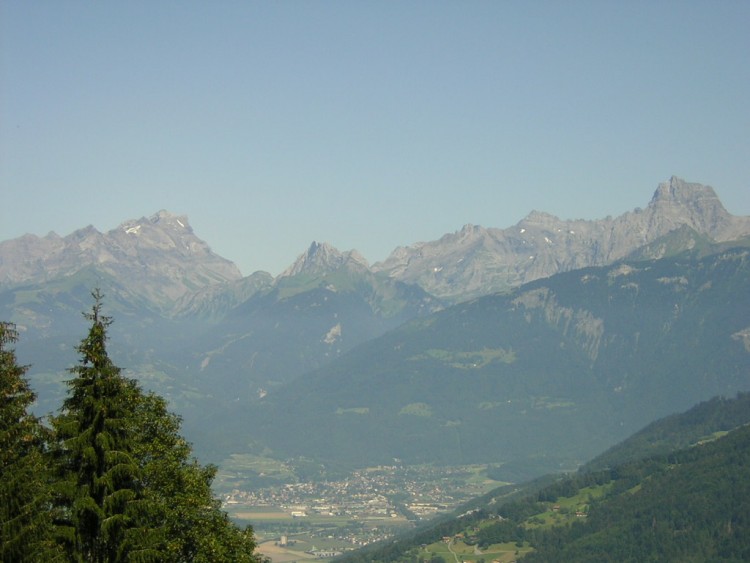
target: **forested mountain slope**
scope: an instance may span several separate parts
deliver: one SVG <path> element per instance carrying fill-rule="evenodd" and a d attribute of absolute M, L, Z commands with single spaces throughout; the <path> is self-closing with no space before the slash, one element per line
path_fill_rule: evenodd
<path fill-rule="evenodd" d="M 529 552 L 523 561 L 668 561 L 747 560 L 750 550 L 747 534 L 750 523 L 750 410 L 750 394 L 744 393 L 732 399 L 714 398 L 679 414 L 656 421 L 569 476 L 549 476 L 515 486 L 502 487 L 459 508 L 452 518 L 445 518 L 387 545 L 373 546 L 340 558 L 342 562 L 377 562 L 414 561 L 442 550 L 442 538 L 451 537 L 456 550 L 468 547 L 469 561 L 500 559 L 507 562 Z M 606 468 L 592 469 L 614 459 L 626 460 Z M 656 455 L 652 444 L 660 444 Z"/>
<path fill-rule="evenodd" d="M 564 561 L 596 562 L 605 561 L 747 561 L 750 557 L 750 427 L 746 426 L 710 443 L 639 463 L 621 466 L 611 474 L 614 479 L 603 501 L 590 503 L 583 522 L 539 533 L 532 541 L 535 551 L 524 559 L 531 562 Z"/>
<path fill-rule="evenodd" d="M 750 388 L 750 251 L 740 248 L 698 258 L 688 255 L 654 261 L 621 263 L 613 266 L 578 270 L 530 283 L 513 292 L 484 297 L 412 322 L 356 349 L 328 367 L 232 412 L 231 417 L 282 455 L 290 453 L 358 465 L 388 463 L 396 457 L 408 463 L 427 462 L 447 463 L 498 462 L 521 459 L 545 462 L 548 470 L 576 466 L 639 428 L 644 423 L 720 394 L 731 395 Z"/>

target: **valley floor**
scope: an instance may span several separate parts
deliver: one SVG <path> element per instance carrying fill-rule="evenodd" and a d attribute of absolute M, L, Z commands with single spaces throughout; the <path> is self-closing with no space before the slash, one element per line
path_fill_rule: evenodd
<path fill-rule="evenodd" d="M 356 471 L 338 481 L 281 483 L 254 489 L 250 483 L 241 483 L 242 471 L 222 471 L 217 480 L 217 487 L 224 502 L 224 508 L 235 522 L 253 525 L 256 536 L 275 563 L 313 558 L 325 560 L 325 553 L 347 551 L 390 538 L 413 527 L 418 522 L 452 510 L 462 503 L 503 484 L 487 477 L 487 465 L 454 467 L 404 466 L 377 467 Z"/>

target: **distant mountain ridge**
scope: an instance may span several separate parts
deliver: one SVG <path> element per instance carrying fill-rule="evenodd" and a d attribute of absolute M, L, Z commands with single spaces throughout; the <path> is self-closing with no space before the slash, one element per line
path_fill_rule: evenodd
<path fill-rule="evenodd" d="M 332 271 L 344 266 L 364 271 L 369 269 L 369 265 L 366 259 L 355 250 L 342 252 L 325 242 L 321 243 L 313 241 L 307 251 L 299 256 L 292 265 L 280 274 L 279 278 L 292 277 L 301 273 L 312 274 L 319 274 Z"/>
<path fill-rule="evenodd" d="M 711 188 L 673 178 L 659 186 L 647 208 L 596 221 L 563 221 L 547 213 L 533 212 L 512 228 L 495 229 L 469 225 L 438 240 L 396 249 L 386 262 L 371 265 L 355 250 L 343 252 L 324 242 L 313 242 L 279 277 L 259 271 L 243 278 L 234 264 L 212 252 L 208 244 L 195 235 L 186 217 L 161 211 L 150 217 L 127 221 L 105 234 L 89 226 L 63 238 L 51 232 L 46 238 L 29 235 L 0 243 L 0 319 L 17 323 L 22 336 L 18 352 L 33 351 L 27 360 L 44 383 L 40 398 L 50 405 L 79 334 L 80 312 L 89 308 L 92 288 L 102 288 L 108 313 L 114 315 L 113 351 L 123 367 L 185 410 L 187 427 L 201 428 L 210 412 L 232 413 L 226 406 L 251 402 L 291 382 L 303 384 L 317 370 L 412 318 L 435 322 L 432 314 L 456 302 L 463 303 L 496 292 L 508 293 L 520 284 L 577 268 L 606 265 L 617 259 L 652 260 L 691 250 L 695 257 L 716 252 L 717 239 L 729 250 L 734 239 L 750 236 L 750 218 L 729 215 Z M 580 371 L 585 371 L 605 342 L 595 316 L 576 316 L 540 290 L 524 296 L 529 313 L 553 315 L 567 326 L 563 341 L 582 350 Z M 419 352 L 439 370 L 453 363 L 470 371 L 474 351 L 468 348 L 445 354 L 446 346 Z M 429 433 L 431 400 L 415 399 L 393 414 L 394 425 L 403 419 L 424 424 Z M 505 362 L 512 367 L 519 349 L 488 344 L 487 349 L 477 351 L 477 364 Z M 355 403 L 334 406 L 347 416 L 365 407 Z M 449 435 L 461 434 L 461 419 L 446 420 Z M 488 400 L 479 414 L 489 416 L 500 407 Z M 635 283 L 625 274 L 611 275 L 611 282 Z M 380 353 L 361 360 L 370 366 L 386 356 Z M 349 421 L 355 425 L 365 421 L 362 415 Z M 361 372 L 361 366 L 354 366 L 348 375 Z M 380 439 L 377 435 L 368 444 L 374 448 Z M 449 391 L 435 387 L 434 396 Z M 363 391 L 374 397 L 374 388 Z"/>
<path fill-rule="evenodd" d="M 51 233 L 44 237 L 29 235 L 0 243 L 0 285 L 7 287 L 27 283 L 37 284 L 73 275 L 88 267 L 93 267 L 105 274 L 115 277 L 134 294 L 144 298 L 161 309 L 169 309 L 176 300 L 188 293 L 209 285 L 241 279 L 241 272 L 232 262 L 213 253 L 207 243 L 197 237 L 185 216 L 178 216 L 162 210 L 148 218 L 127 221 L 114 229 L 102 234 L 91 225 L 64 237 Z"/>
<path fill-rule="evenodd" d="M 639 252 L 652 260 L 685 248 L 675 248 L 675 244 L 694 245 L 701 236 L 708 242 L 722 242 L 750 236 L 750 217 L 733 216 L 724 208 L 713 188 L 674 177 L 658 186 L 647 208 L 597 220 L 562 220 L 545 212 L 533 211 L 514 226 L 503 229 L 469 225 L 435 240 L 396 248 L 386 260 L 371 265 L 356 249 L 343 252 L 324 242 L 315 242 L 276 278 L 264 272 L 252 273 L 252 280 L 243 281 L 240 271 L 232 262 L 213 253 L 207 243 L 195 236 L 187 218 L 162 210 L 152 216 L 124 222 L 117 228 L 102 234 L 90 225 L 63 238 L 53 232 L 44 237 L 27 235 L 0 243 L 0 289 L 22 284 L 37 284 L 72 275 L 87 267 L 118 278 L 123 286 L 161 311 L 183 315 L 190 312 L 212 316 L 221 315 L 258 291 L 285 284 L 297 275 L 317 276 L 345 267 L 354 272 L 369 273 L 419 287 L 439 299 L 453 303 L 507 289 L 550 275 L 583 267 L 605 265 Z M 692 240 L 672 238 L 670 245 L 656 244 L 660 239 L 682 228 L 695 233 Z"/>
<path fill-rule="evenodd" d="M 584 267 L 604 265 L 623 258 L 674 230 L 686 226 L 718 242 L 736 239 L 750 234 L 750 217 L 737 217 L 728 213 L 711 187 L 672 178 L 659 185 L 646 209 L 637 209 L 614 218 L 595 220 L 562 220 L 550 214 L 534 211 L 514 226 L 504 229 L 467 225 L 456 233 L 448 234 L 435 241 L 397 248 L 385 261 L 373 265 L 372 269 L 404 282 L 417 284 L 434 295 L 454 302 L 510 288 L 557 273 Z"/>

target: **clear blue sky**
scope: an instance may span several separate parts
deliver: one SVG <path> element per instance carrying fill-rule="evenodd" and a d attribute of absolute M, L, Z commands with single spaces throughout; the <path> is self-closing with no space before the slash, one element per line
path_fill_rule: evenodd
<path fill-rule="evenodd" d="M 54 231 L 63 236 L 90 223 L 102 231 L 163 209 L 188 216 L 197 234 L 248 274 L 261 268 L 277 275 L 316 239 L 346 250 L 356 247 L 371 263 L 385 258 L 396 246 L 435 239 L 468 223 L 492 227 L 510 227 L 534 208 L 565 218 L 599 218 L 646 206 L 657 184 L 673 175 L 714 186 L 730 213 L 750 215 L 750 1 L 446 1 L 104 2 L 2 0 L 0 10 L 0 240 Z"/>

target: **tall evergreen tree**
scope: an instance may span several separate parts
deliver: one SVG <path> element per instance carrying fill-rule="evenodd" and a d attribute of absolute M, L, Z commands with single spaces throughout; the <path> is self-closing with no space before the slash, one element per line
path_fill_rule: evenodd
<path fill-rule="evenodd" d="M 242 531 L 233 525 L 212 496 L 210 488 L 215 468 L 200 466 L 191 456 L 191 447 L 179 434 L 180 419 L 167 411 L 165 400 L 153 394 L 144 394 L 135 381 L 125 378 L 106 352 L 107 330 L 112 320 L 101 313 L 101 294 L 95 291 L 92 312 L 86 316 L 91 323 L 88 335 L 79 345 L 80 363 L 70 371 L 76 376 L 68 382 L 69 394 L 59 415 L 52 420 L 57 439 L 56 464 L 60 471 L 58 527 L 60 540 L 72 560 L 101 563 L 128 561 L 254 563 L 254 541 L 250 530 Z"/>
<path fill-rule="evenodd" d="M 37 418 L 27 412 L 35 397 L 25 377 L 27 368 L 17 364 L 15 353 L 11 346 L 17 341 L 17 333 L 13 324 L 0 322 L 0 560 L 4 562 L 17 562 L 47 560 L 55 560 L 55 554 L 50 543 L 51 520 L 49 516 L 50 496 L 43 455 L 44 441 L 44 431 Z"/>
<path fill-rule="evenodd" d="M 96 563 L 126 561 L 128 554 L 124 548 L 124 532 L 134 524 L 127 503 L 138 498 L 140 491 L 138 466 L 132 454 L 133 440 L 128 433 L 129 419 L 133 413 L 137 392 L 134 384 L 122 376 L 119 368 L 112 363 L 106 351 L 107 331 L 112 319 L 101 314 L 102 295 L 95 291 L 92 311 L 85 317 L 92 323 L 88 334 L 79 345 L 80 363 L 69 371 L 75 376 L 68 382 L 69 392 L 60 414 L 52 420 L 59 448 L 56 456 L 61 473 L 59 484 L 61 511 L 58 515 L 58 529 L 68 552 L 74 560 Z"/>

